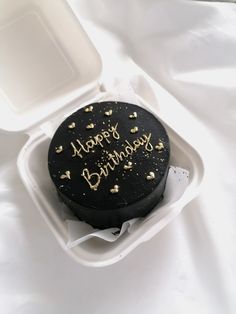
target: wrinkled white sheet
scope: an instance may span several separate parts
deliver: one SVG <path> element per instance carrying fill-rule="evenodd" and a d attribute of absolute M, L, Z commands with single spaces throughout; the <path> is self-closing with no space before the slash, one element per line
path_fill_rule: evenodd
<path fill-rule="evenodd" d="M 103 269 L 94 269 L 82 267 L 68 257 L 61 249 L 24 189 L 16 170 L 16 156 L 26 139 L 25 135 L 0 133 L 0 274 L 0 313 L 49 314 L 79 313 L 84 314 L 97 313 L 174 314 L 181 313 L 227 314 L 235 313 L 236 263 L 235 241 L 236 237 L 236 168 L 235 164 L 236 154 L 235 136 L 236 130 L 236 57 L 236 4 L 185 1 L 135 0 L 128 1 L 102 0 L 98 1 L 70 0 L 88 33 L 104 58 L 104 78 L 107 84 L 113 84 L 109 78 L 115 68 L 116 75 L 125 75 L 124 60 L 127 54 L 150 75 L 177 98 L 181 104 L 179 111 L 188 110 L 196 122 L 191 129 L 186 128 L 186 122 L 182 121 L 182 131 L 192 138 L 195 146 L 204 148 L 204 159 L 206 166 L 206 175 L 200 196 L 189 204 L 175 220 L 150 241 L 138 248 L 119 263 Z"/>

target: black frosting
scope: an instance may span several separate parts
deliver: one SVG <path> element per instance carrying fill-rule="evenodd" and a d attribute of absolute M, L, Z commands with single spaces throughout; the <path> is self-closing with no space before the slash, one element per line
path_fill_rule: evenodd
<path fill-rule="evenodd" d="M 162 197 L 167 177 L 170 151 L 168 135 L 159 120 L 146 110 L 136 105 L 120 102 L 101 102 L 92 104 L 80 109 L 64 120 L 57 130 L 50 144 L 48 156 L 48 166 L 50 175 L 61 198 L 79 218 L 98 228 L 103 228 L 119 226 L 125 221 L 132 218 L 146 215 L 157 203 Z"/>

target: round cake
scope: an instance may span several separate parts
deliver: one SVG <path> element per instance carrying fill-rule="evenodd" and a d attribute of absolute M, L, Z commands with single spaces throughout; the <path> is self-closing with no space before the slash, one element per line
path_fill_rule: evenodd
<path fill-rule="evenodd" d="M 64 120 L 55 133 L 51 141 L 48 154 L 48 166 L 50 175 L 61 199 L 73 212 L 79 219 L 88 223 L 96 228 L 102 229 L 112 227 L 120 227 L 124 221 L 137 217 L 142 217 L 150 212 L 163 196 L 168 172 L 170 151 L 168 136 L 164 127 L 152 113 L 136 105 L 120 102 L 107 101 L 94 103 L 80 109 Z"/>

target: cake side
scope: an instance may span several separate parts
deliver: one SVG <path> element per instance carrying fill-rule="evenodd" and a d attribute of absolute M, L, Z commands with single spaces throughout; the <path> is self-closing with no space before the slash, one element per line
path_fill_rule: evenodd
<path fill-rule="evenodd" d="M 103 229 L 114 227 L 121 227 L 122 223 L 128 220 L 139 217 L 144 217 L 162 200 L 167 178 L 168 172 L 168 167 L 162 180 L 156 188 L 147 196 L 134 203 L 128 205 L 124 207 L 119 208 L 112 210 L 100 210 L 100 211 L 85 207 L 74 202 L 69 199 L 59 192 L 59 196 L 64 203 L 72 210 L 79 219 L 88 223 L 92 225 L 94 228 Z"/>

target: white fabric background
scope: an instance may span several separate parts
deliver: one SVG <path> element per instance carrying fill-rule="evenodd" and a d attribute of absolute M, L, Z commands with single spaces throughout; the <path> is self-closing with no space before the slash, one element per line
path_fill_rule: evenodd
<path fill-rule="evenodd" d="M 104 58 L 104 77 L 108 77 L 112 70 L 123 72 L 121 64 L 127 54 L 157 81 L 174 95 L 182 105 L 179 110 L 187 109 L 196 119 L 196 126 L 186 131 L 196 139 L 196 130 L 200 130 L 194 144 L 205 148 L 206 175 L 200 196 L 188 205 L 179 217 L 150 241 L 142 245 L 120 262 L 107 268 L 97 269 L 82 267 L 68 257 L 61 249 L 24 189 L 16 170 L 16 156 L 26 139 L 25 135 L 0 133 L 0 177 L 0 313 L 49 314 L 80 313 L 91 314 L 121 313 L 150 314 L 206 313 L 222 314 L 235 313 L 236 281 L 235 223 L 236 219 L 236 168 L 235 164 L 236 154 L 235 136 L 236 128 L 236 4 L 210 3 L 189 1 L 133 0 L 128 1 L 102 0 L 98 1 L 70 0 L 74 7 L 89 35 Z M 182 121 L 184 131 L 185 121 Z"/>

